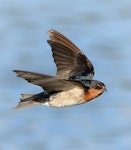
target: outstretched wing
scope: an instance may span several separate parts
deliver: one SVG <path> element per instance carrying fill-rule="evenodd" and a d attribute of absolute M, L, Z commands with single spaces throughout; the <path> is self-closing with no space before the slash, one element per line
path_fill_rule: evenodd
<path fill-rule="evenodd" d="M 84 78 L 91 80 L 93 77 L 94 73 L 94 69 L 92 64 L 86 56 L 68 39 L 64 36 L 58 32 L 54 30 L 49 30 L 48 33 L 50 40 L 47 41 L 50 45 L 52 49 L 54 60 L 56 64 L 57 68 L 57 77 L 62 78 L 70 79 L 74 79 L 80 76 L 81 76 Z"/>
<path fill-rule="evenodd" d="M 42 87 L 46 92 L 51 93 L 55 93 L 57 92 L 69 90 L 76 87 L 77 86 L 84 88 L 84 85 L 76 81 L 74 81 L 63 79 L 58 79 L 55 77 L 41 74 L 25 71 L 18 70 L 14 70 L 15 73 L 17 73 L 17 76 L 23 78 L 29 82 Z"/>

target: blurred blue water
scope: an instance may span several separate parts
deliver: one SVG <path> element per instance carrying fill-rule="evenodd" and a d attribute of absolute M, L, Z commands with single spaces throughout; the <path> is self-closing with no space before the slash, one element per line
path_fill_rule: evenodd
<path fill-rule="evenodd" d="M 0 99 L 1 103 L 0 108 L 0 150 L 37 150 L 35 149 L 44 150 L 42 149 L 50 150 L 65 149 L 74 150 L 85 150 L 89 149 L 94 150 L 108 150 L 113 149 L 118 150 L 122 149 L 127 150 L 131 150 L 131 98 L 130 94 L 131 88 L 131 71 L 130 67 L 131 45 L 130 40 L 131 42 L 131 1 L 127 0 L 117 1 L 119 0 L 109 1 L 85 0 L 80 2 L 73 0 L 62 1 L 58 0 L 50 0 L 46 1 L 44 0 L 32 1 L 0 0 L 0 66 L 1 70 L 0 77 Z M 18 111 L 13 111 L 10 108 L 16 105 L 19 99 L 21 93 L 37 93 L 43 90 L 39 87 L 29 84 L 25 81 L 16 77 L 12 70 L 17 69 L 33 71 L 42 73 L 55 74 L 56 68 L 53 62 L 49 45 L 45 42 L 48 38 L 46 31 L 53 28 L 62 33 L 72 40 L 88 57 L 94 65 L 95 69 L 95 78 L 105 83 L 108 90 L 102 96 L 87 104 L 68 108 L 55 109 L 41 106 L 38 106 Z"/>

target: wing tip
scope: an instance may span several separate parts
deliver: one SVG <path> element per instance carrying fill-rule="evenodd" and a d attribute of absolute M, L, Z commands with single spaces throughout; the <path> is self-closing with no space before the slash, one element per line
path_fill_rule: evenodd
<path fill-rule="evenodd" d="M 48 35 L 51 36 L 53 36 L 51 35 L 58 31 L 54 30 L 55 29 L 49 29 L 51 30 L 47 31 Z"/>
<path fill-rule="evenodd" d="M 47 40 L 47 43 L 50 45 L 54 44 L 53 43 L 53 41 L 49 40 Z"/>
<path fill-rule="evenodd" d="M 21 77 L 21 71 L 17 70 L 11 70 L 17 74 L 17 77 Z"/>
<path fill-rule="evenodd" d="M 11 70 L 16 73 L 19 71 L 17 70 Z"/>

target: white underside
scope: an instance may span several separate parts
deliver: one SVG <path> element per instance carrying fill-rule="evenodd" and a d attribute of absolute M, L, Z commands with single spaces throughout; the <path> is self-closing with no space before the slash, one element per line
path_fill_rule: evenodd
<path fill-rule="evenodd" d="M 62 107 L 76 105 L 86 102 L 83 100 L 84 90 L 82 88 L 78 87 L 75 88 L 67 91 L 66 91 L 55 94 L 54 93 L 51 97 L 50 95 L 49 102 L 43 103 L 42 105 L 50 106 L 55 107 Z"/>

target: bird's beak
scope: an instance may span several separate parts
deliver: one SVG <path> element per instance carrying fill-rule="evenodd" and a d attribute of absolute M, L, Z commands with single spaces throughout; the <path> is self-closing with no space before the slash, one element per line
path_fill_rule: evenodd
<path fill-rule="evenodd" d="M 104 91 L 107 91 L 106 87 L 104 87 Z"/>

